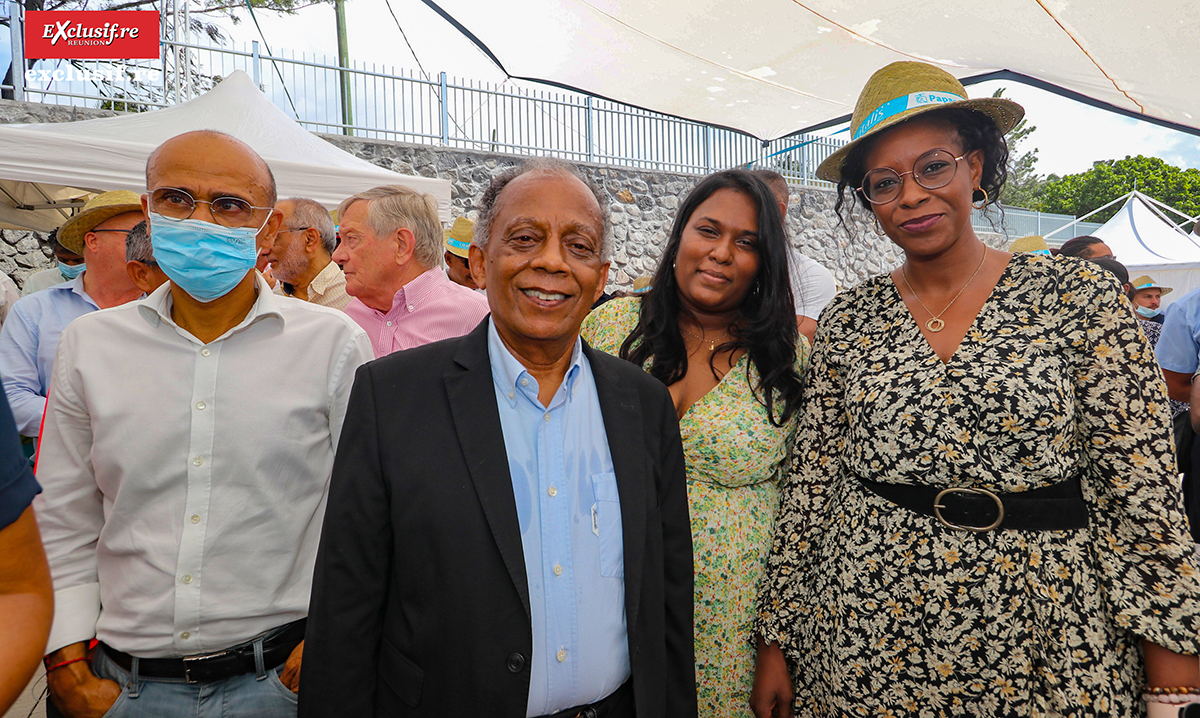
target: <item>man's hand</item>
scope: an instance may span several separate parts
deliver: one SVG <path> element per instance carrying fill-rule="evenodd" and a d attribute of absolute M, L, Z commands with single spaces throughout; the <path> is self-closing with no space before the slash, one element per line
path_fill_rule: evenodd
<path fill-rule="evenodd" d="M 98 677 L 91 671 L 90 662 L 78 661 L 52 671 L 46 676 L 51 699 L 62 714 L 68 718 L 101 718 L 112 706 L 120 696 L 121 688 L 116 682 Z M 86 643 L 76 643 L 61 649 L 47 657 L 50 666 L 87 655 Z"/>
<path fill-rule="evenodd" d="M 757 718 L 790 718 L 793 714 L 793 690 L 791 679 L 783 652 L 777 643 L 765 644 L 760 637 L 758 643 L 754 681 L 749 704 Z"/>
<path fill-rule="evenodd" d="M 279 676 L 281 682 L 287 687 L 295 693 L 299 693 L 300 683 L 300 673 L 304 642 L 302 640 L 293 650 L 289 656 Z"/>

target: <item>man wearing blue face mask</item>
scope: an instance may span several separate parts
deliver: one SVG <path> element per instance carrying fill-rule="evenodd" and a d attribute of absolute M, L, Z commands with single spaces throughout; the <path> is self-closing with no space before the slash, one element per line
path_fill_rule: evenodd
<path fill-rule="evenodd" d="M 204 130 L 176 136 L 159 147 L 147 161 L 147 195 L 143 195 L 154 259 L 170 281 L 130 306 L 83 317 L 64 331 L 52 380 L 37 476 L 44 489 L 35 506 L 56 588 L 56 610 L 46 659 L 53 716 L 187 716 L 287 718 L 296 714 L 298 678 L 313 567 L 333 458 L 356 368 L 374 356 L 367 335 L 342 312 L 274 294 L 254 270 L 255 260 L 279 227 L 274 180 L 265 162 L 248 146 L 229 135 Z M 288 382 L 276 381 L 281 357 L 304 357 L 289 366 Z M 87 644 L 95 637 L 100 645 L 89 657 Z"/>
<path fill-rule="evenodd" d="M 1159 285 L 1149 276 L 1143 275 L 1133 279 L 1130 295 L 1135 310 L 1141 319 L 1162 325 L 1164 319 L 1164 314 L 1161 309 L 1162 297 L 1173 291 L 1173 288 Z"/>
<path fill-rule="evenodd" d="M 57 229 L 51 232 L 47 239 L 57 264 L 49 268 L 32 274 L 26 277 L 21 292 L 21 296 L 26 296 L 33 293 L 74 279 L 87 268 L 83 257 L 64 247 L 57 241 Z"/>
<path fill-rule="evenodd" d="M 82 270 L 74 279 L 22 298 L 13 305 L 0 332 L 0 376 L 19 431 L 23 436 L 35 437 L 39 434 L 53 363 L 61 333 L 68 324 L 78 317 L 101 308 L 113 307 L 136 299 L 142 294 L 125 271 L 125 244 L 128 231 L 144 218 L 139 196 L 132 191 L 113 191 L 99 194 L 58 230 L 58 241 L 68 250 L 84 257 L 85 263 L 77 266 Z"/>

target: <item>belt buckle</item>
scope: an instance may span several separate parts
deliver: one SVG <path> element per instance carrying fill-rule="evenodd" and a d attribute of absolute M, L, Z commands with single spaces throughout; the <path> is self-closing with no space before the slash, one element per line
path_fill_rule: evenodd
<path fill-rule="evenodd" d="M 227 650 L 214 653 L 192 656 L 183 657 L 184 675 L 186 683 L 193 684 L 206 680 L 206 676 L 200 675 L 193 678 L 192 671 L 194 668 L 198 673 L 203 674 L 204 665 L 204 661 L 228 655 L 232 652 Z"/>
<path fill-rule="evenodd" d="M 943 490 L 937 494 L 934 501 L 933 510 L 935 517 L 945 526 L 952 529 L 982 533 L 990 531 L 999 527 L 1003 521 L 1005 513 L 1003 503 L 999 496 L 988 490 L 980 488 L 952 487 Z M 994 522 L 987 526 L 983 527 L 960 525 L 948 521 L 941 515 L 941 510 L 947 507 L 940 503 L 945 495 L 954 493 L 961 493 L 985 496 L 993 500 L 998 508 L 998 515 Z"/>

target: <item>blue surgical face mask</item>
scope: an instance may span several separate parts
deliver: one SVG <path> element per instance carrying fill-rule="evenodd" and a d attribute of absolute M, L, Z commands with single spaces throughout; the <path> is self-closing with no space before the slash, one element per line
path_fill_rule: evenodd
<path fill-rule="evenodd" d="M 1141 316 L 1147 319 L 1151 319 L 1161 314 L 1161 309 L 1152 309 L 1139 305 L 1137 305 L 1134 310 Z"/>
<path fill-rule="evenodd" d="M 208 303 L 229 293 L 255 265 L 258 253 L 256 237 L 261 227 L 231 228 L 195 219 L 171 220 L 151 211 L 149 215 L 150 235 L 154 258 L 170 280 L 200 302 Z"/>
<path fill-rule="evenodd" d="M 82 262 L 75 265 L 70 265 L 60 262 L 58 266 L 59 272 L 68 280 L 72 280 L 78 277 L 86 268 L 86 263 Z"/>

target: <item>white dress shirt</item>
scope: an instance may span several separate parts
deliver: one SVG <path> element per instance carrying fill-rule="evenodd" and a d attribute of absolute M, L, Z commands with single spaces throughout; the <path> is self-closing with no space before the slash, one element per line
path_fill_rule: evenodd
<path fill-rule="evenodd" d="M 172 322 L 170 282 L 138 302 L 88 314 L 63 331 L 54 367 L 36 476 L 45 490 L 34 504 L 54 579 L 55 615 L 47 652 L 95 636 L 116 649 L 141 657 L 167 657 L 215 652 L 307 615 L 311 580 L 335 449 L 356 369 L 374 356 L 367 335 L 342 312 L 274 295 L 260 276 L 257 300 L 243 322 L 206 346 Z"/>
<path fill-rule="evenodd" d="M 837 283 L 831 272 L 814 260 L 789 247 L 789 268 L 796 314 L 816 320 L 824 309 L 837 294 Z"/>

